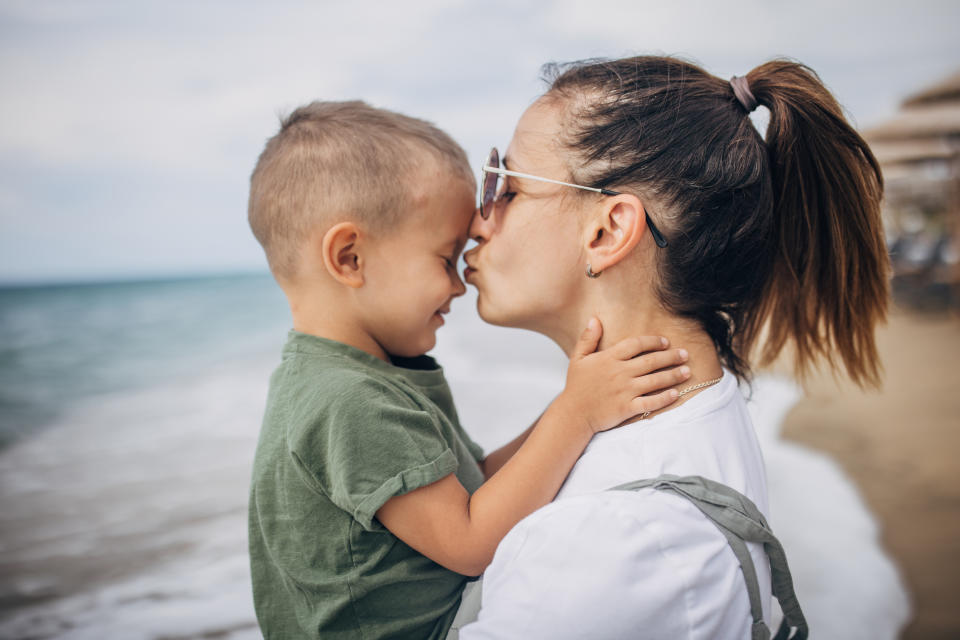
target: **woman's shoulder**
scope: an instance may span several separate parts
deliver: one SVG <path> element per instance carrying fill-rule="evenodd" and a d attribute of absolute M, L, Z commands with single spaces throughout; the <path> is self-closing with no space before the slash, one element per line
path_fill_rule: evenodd
<path fill-rule="evenodd" d="M 689 440 L 689 434 L 701 431 L 699 439 L 711 440 L 724 438 L 727 431 L 752 427 L 745 399 L 736 379 L 730 372 L 726 372 L 718 384 L 700 391 L 675 408 L 671 408 L 655 416 L 597 434 L 591 442 L 587 449 L 636 441 L 651 442 L 676 439 Z"/>
<path fill-rule="evenodd" d="M 689 501 L 672 493 L 646 488 L 630 491 L 612 489 L 587 493 L 557 500 L 539 509 L 522 520 L 510 533 L 526 539 L 544 530 L 552 531 L 551 538 L 568 536 L 573 540 L 579 537 L 573 530 L 597 529 L 594 533 L 605 538 L 612 538 L 622 535 L 636 542 L 642 542 L 632 535 L 642 529 L 656 537 L 664 536 L 663 545 L 671 546 L 675 543 L 699 539 L 699 535 L 674 535 L 686 531 L 694 534 L 698 531 L 708 533 L 710 539 L 716 530 Z"/>
<path fill-rule="evenodd" d="M 728 543 L 713 524 L 689 501 L 675 494 L 651 489 L 634 491 L 611 490 L 585 494 L 556 501 L 538 510 L 520 522 L 501 543 L 493 563 L 511 572 L 553 566 L 555 561 L 566 567 L 562 573 L 568 578 L 609 562 L 628 562 L 634 569 L 671 575 L 679 579 L 678 588 L 687 578 L 699 581 L 698 572 L 707 559 L 723 552 Z M 731 553 L 730 562 L 722 563 L 727 571 L 736 564 Z"/>
<path fill-rule="evenodd" d="M 484 577 L 483 609 L 478 627 L 518 629 L 525 624 L 543 631 L 535 637 L 630 637 L 630 629 L 657 629 L 651 637 L 717 637 L 703 632 L 704 627 L 715 628 L 724 611 L 748 608 L 742 582 L 735 581 L 740 568 L 723 535 L 689 501 L 668 493 L 647 489 L 636 491 L 602 491 L 553 502 L 520 522 L 502 542 Z"/>
<path fill-rule="evenodd" d="M 578 461 L 559 494 L 560 499 L 598 491 L 627 482 L 658 476 L 665 473 L 676 475 L 700 475 L 728 485 L 747 495 L 765 510 L 766 504 L 765 472 L 762 455 L 744 399 L 732 378 L 722 387 L 712 388 L 691 399 L 691 404 L 663 414 L 650 422 L 642 421 L 596 435 Z"/>

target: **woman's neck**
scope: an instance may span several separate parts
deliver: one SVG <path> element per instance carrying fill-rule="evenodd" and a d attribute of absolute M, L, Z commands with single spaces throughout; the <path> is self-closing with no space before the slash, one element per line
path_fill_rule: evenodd
<path fill-rule="evenodd" d="M 666 337 L 669 341 L 669 348 L 683 348 L 690 354 L 686 364 L 690 367 L 691 375 L 689 379 L 674 388 L 680 391 L 692 386 L 722 377 L 723 370 L 713 342 L 704 329 L 695 321 L 670 314 L 651 301 L 645 303 L 642 296 L 629 305 L 611 300 L 606 304 L 600 301 L 592 307 L 587 306 L 579 323 L 579 327 L 585 327 L 591 315 L 596 315 L 601 321 L 603 333 L 599 349 L 607 348 L 628 337 L 653 335 Z M 569 356 L 579 334 L 574 334 L 557 341 Z M 686 395 L 676 403 L 665 409 L 665 411 L 677 406 L 690 396 Z"/>

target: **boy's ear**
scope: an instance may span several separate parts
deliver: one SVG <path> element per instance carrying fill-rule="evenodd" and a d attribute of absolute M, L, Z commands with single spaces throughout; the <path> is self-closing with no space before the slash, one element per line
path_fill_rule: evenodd
<path fill-rule="evenodd" d="M 631 253 L 644 236 L 647 226 L 644 206 L 638 198 L 630 193 L 605 198 L 597 216 L 586 226 L 586 251 L 592 272 L 599 273 L 618 263 Z"/>
<path fill-rule="evenodd" d="M 342 222 L 333 226 L 324 234 L 321 244 L 322 257 L 325 268 L 334 279 L 347 286 L 354 288 L 358 288 L 364 284 L 363 271 L 364 264 L 359 249 L 362 238 L 361 230 L 353 222 Z"/>

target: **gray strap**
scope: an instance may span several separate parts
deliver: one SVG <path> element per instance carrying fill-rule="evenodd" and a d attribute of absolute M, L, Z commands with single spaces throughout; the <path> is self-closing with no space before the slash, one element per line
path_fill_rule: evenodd
<path fill-rule="evenodd" d="M 771 634 L 763 619 L 762 605 L 760 599 L 760 593 L 759 584 L 753 559 L 743 539 L 739 537 L 724 527 L 718 526 L 719 531 L 724 534 L 731 548 L 741 565 L 742 572 L 746 583 L 753 622 L 751 630 L 751 640 L 770 640 Z"/>
<path fill-rule="evenodd" d="M 796 629 L 793 640 L 805 640 L 808 635 L 808 628 L 793 588 L 792 580 L 783 548 L 768 526 L 764 517 L 750 499 L 727 486 L 699 476 L 677 476 L 665 474 L 657 478 L 635 481 L 614 487 L 610 490 L 636 490 L 649 487 L 660 490 L 670 490 L 688 499 L 704 513 L 723 534 L 740 563 L 749 596 L 752 620 L 752 640 L 769 640 L 770 632 L 763 621 L 759 592 L 759 585 L 754 564 L 745 542 L 762 543 L 770 561 L 773 594 L 780 603 L 784 618 L 774 640 L 785 640 L 790 637 L 791 627 Z"/>

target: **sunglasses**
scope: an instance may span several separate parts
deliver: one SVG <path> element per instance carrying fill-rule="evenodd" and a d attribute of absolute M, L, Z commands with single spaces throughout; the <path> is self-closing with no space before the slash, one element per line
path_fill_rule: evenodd
<path fill-rule="evenodd" d="M 486 162 L 481 170 L 481 193 L 480 214 L 483 219 L 487 219 L 498 201 L 504 195 L 498 192 L 498 181 L 501 176 L 510 176 L 555 184 L 598 193 L 609 196 L 621 195 L 622 193 L 607 189 L 584 186 L 509 170 L 500 167 L 499 154 L 497 148 L 492 148 Z M 666 239 L 654 224 L 648 213 L 645 211 L 646 222 L 657 246 L 661 248 L 667 247 L 668 243 Z"/>

